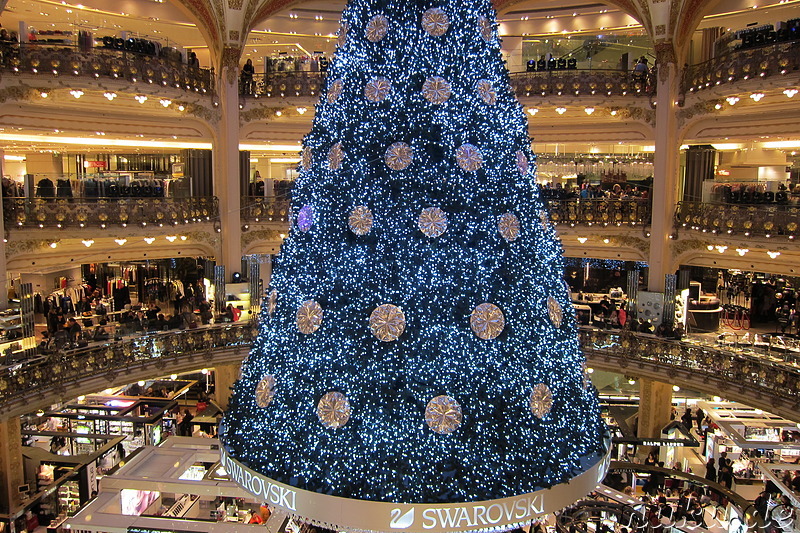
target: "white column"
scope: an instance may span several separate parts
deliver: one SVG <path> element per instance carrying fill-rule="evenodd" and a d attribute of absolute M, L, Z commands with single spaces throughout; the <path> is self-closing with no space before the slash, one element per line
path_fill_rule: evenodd
<path fill-rule="evenodd" d="M 673 217 L 677 199 L 677 189 L 680 151 L 679 147 L 677 113 L 677 103 L 679 77 L 675 62 L 659 62 L 657 79 L 654 165 L 654 178 L 652 194 L 652 215 L 649 260 L 649 275 L 648 290 L 656 292 L 664 292 L 665 275 L 673 273 L 677 266 L 672 259 L 670 243 L 673 230 Z"/>
<path fill-rule="evenodd" d="M 222 66 L 218 80 L 218 92 L 221 115 L 219 126 L 216 132 L 213 149 L 214 179 L 214 192 L 219 201 L 221 228 L 221 255 L 216 263 L 226 266 L 226 277 L 241 270 L 241 198 L 239 171 L 239 114 L 238 67 Z"/>

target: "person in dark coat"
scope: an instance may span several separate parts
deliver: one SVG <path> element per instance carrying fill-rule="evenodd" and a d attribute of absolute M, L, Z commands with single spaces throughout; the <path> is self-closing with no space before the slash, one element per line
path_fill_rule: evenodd
<path fill-rule="evenodd" d="M 715 482 L 717 481 L 717 470 L 715 464 L 715 460 L 712 456 L 706 464 L 706 471 L 705 478 L 710 481 Z"/>

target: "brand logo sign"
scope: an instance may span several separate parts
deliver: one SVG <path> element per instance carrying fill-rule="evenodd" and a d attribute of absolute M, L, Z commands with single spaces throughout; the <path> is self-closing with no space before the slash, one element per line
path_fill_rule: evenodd
<path fill-rule="evenodd" d="M 251 471 L 232 459 L 223 451 L 221 455 L 223 465 L 230 478 L 239 485 L 255 495 L 260 497 L 262 500 L 292 511 L 297 511 L 296 503 L 297 501 L 297 491 L 278 484 L 266 477 Z"/>
<path fill-rule="evenodd" d="M 225 447 L 221 446 L 222 463 L 231 480 L 260 499 L 281 508 L 305 521 L 331 528 L 368 531 L 393 531 L 399 533 L 464 533 L 479 530 L 498 530 L 512 528 L 546 514 L 560 510 L 596 488 L 608 469 L 608 456 L 598 459 L 594 465 L 566 483 L 531 493 L 493 500 L 446 504 L 425 503 L 419 504 L 404 504 L 353 499 L 323 494 L 298 488 L 278 482 L 252 470 L 227 454 Z"/>
<path fill-rule="evenodd" d="M 500 525 L 505 525 L 528 521 L 544 513 L 544 494 L 533 494 L 512 499 L 507 499 L 496 503 L 466 504 L 459 506 L 421 507 L 421 527 L 426 530 L 444 530 L 482 528 Z M 414 525 L 415 519 L 415 508 L 411 507 L 404 514 L 401 508 L 396 508 L 391 511 L 390 528 L 395 529 L 407 529 Z"/>

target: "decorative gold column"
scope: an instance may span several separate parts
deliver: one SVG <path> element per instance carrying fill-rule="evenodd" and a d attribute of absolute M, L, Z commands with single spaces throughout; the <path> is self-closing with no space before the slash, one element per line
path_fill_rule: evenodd
<path fill-rule="evenodd" d="M 662 428 L 670 422 L 672 393 L 672 385 L 665 383 L 642 378 L 639 381 L 639 394 L 640 398 L 638 416 L 638 424 L 637 437 L 642 438 L 660 438 Z"/>
<path fill-rule="evenodd" d="M 233 385 L 238 378 L 241 364 L 229 364 L 214 367 L 215 391 L 215 398 L 216 402 L 223 410 L 227 410 L 229 400 L 232 393 L 231 389 Z"/>
<path fill-rule="evenodd" d="M 0 512 L 11 513 L 22 503 L 18 487 L 24 484 L 24 477 L 22 455 L 21 450 L 22 446 L 21 439 L 21 426 L 19 417 L 14 417 L 0 422 Z"/>

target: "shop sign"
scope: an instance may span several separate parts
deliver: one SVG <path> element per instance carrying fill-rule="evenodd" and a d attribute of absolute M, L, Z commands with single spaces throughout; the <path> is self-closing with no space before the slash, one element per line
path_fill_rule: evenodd
<path fill-rule="evenodd" d="M 132 526 L 127 527 L 127 533 L 194 533 L 196 532 L 186 530 L 168 529 L 152 528 L 146 527 Z"/>
<path fill-rule="evenodd" d="M 527 524 L 537 518 L 564 508 L 595 489 L 607 473 L 610 457 L 608 453 L 585 472 L 565 483 L 531 493 L 496 500 L 445 504 L 406 504 L 350 499 L 308 491 L 280 483 L 250 469 L 227 454 L 225 448 L 221 445 L 221 461 L 231 480 L 263 501 L 283 509 L 301 520 L 329 528 L 380 531 L 402 531 L 410 533 L 431 533 L 464 532 L 480 530 L 503 530 Z"/>
<path fill-rule="evenodd" d="M 84 161 L 84 168 L 98 168 L 103 169 L 107 168 L 107 162 L 105 161 Z"/>

